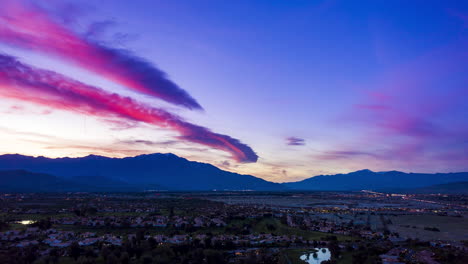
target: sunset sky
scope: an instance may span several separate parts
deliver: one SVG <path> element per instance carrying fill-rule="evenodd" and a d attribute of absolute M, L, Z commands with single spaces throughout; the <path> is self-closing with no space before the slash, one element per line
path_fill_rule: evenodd
<path fill-rule="evenodd" d="M 468 1 L 374 1 L 309 0 L 305 1 L 241 0 L 224 1 L 214 0 L 100 0 L 52 1 L 0 0 L 0 154 L 13 153 L 52 157 L 98 155 L 122 157 L 155 152 L 172 153 L 191 160 L 207 162 L 226 170 L 252 175 L 276 182 L 294 181 L 321 174 L 348 172 L 365 168 L 377 171 L 398 170 L 409 172 L 445 172 L 468 171 Z"/>

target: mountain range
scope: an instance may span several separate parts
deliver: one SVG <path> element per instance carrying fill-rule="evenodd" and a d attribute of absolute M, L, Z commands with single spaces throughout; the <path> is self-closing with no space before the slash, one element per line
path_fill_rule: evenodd
<path fill-rule="evenodd" d="M 433 174 L 423 173 L 408 173 L 397 171 L 375 172 L 365 169 L 346 174 L 326 175 L 320 175 L 296 182 L 284 183 L 284 185 L 290 189 L 297 190 L 334 190 L 338 191 L 367 190 L 407 189 L 420 188 L 438 184 L 442 184 L 456 182 L 468 181 L 468 172 L 450 173 L 437 173 Z"/>
<path fill-rule="evenodd" d="M 341 191 L 407 189 L 425 188 L 434 185 L 468 181 L 468 172 L 427 174 L 423 173 L 406 173 L 397 171 L 375 172 L 368 170 L 362 170 L 346 174 L 326 175 L 320 175 L 300 181 L 279 184 L 271 182 L 249 175 L 245 175 L 224 171 L 210 164 L 191 161 L 172 154 L 152 154 L 123 158 L 112 158 L 93 155 L 77 158 L 55 158 L 25 156 L 16 154 L 0 155 L 0 192 L 46 192 L 69 191 L 141 191 L 150 190 L 191 191 L 222 190 L 288 191 L 329 190 Z M 464 188 L 459 186 L 445 186 L 445 191 L 449 192 L 451 188 Z"/>
<path fill-rule="evenodd" d="M 45 181 L 51 182 L 48 186 L 53 186 L 56 180 L 44 175 L 49 175 L 61 180 L 62 189 L 67 182 L 81 186 L 83 190 L 96 189 L 104 191 L 167 190 L 182 190 L 186 191 L 209 190 L 285 190 L 284 186 L 280 184 L 269 182 L 253 176 L 239 174 L 221 170 L 213 165 L 190 161 L 172 154 L 152 154 L 123 158 L 112 158 L 92 155 L 79 158 L 59 158 L 33 157 L 14 154 L 0 155 L 0 170 L 5 171 L 0 174 L 0 179 L 3 183 L 3 174 L 13 171 L 18 174 L 27 171 L 24 177 L 43 177 Z M 29 185 L 28 181 L 22 181 L 24 186 Z M 30 173 L 39 173 L 39 175 L 34 175 Z"/>
<path fill-rule="evenodd" d="M 430 186 L 413 189 L 407 189 L 400 191 L 403 193 L 424 194 L 442 193 L 443 194 L 461 194 L 468 195 L 468 181 L 463 181 L 465 182 L 455 182 L 443 184 L 432 185 Z"/>
<path fill-rule="evenodd" d="M 95 177 L 90 176 L 76 177 L 69 179 L 42 173 L 35 173 L 23 170 L 9 170 L 7 171 L 0 171 L 0 192 L 104 192 L 136 192 L 151 189 L 156 190 L 165 189 L 160 186 L 148 184 L 145 187 L 99 176 Z"/>

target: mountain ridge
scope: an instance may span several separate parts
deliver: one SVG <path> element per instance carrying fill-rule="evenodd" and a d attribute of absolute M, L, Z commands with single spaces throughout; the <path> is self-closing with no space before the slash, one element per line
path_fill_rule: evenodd
<path fill-rule="evenodd" d="M 145 190 L 151 186 L 157 189 L 192 191 L 211 190 L 245 190 L 268 191 L 352 191 L 366 189 L 370 190 L 397 189 L 415 189 L 440 184 L 468 181 L 468 172 L 440 173 L 431 174 L 427 173 L 408 173 L 394 170 L 378 172 L 365 169 L 343 174 L 327 175 L 319 175 L 295 182 L 278 183 L 270 182 L 254 176 L 241 174 L 222 170 L 213 165 L 189 160 L 171 153 L 155 153 L 119 158 L 95 155 L 73 158 L 69 157 L 51 158 L 40 156 L 35 157 L 16 154 L 10 154 L 0 155 L 0 170 L 26 170 L 32 173 L 43 173 L 76 183 L 78 187 L 87 185 L 86 190 L 124 190 L 126 186 L 130 191 Z M 93 182 L 94 186 L 89 186 L 89 182 Z"/>
<path fill-rule="evenodd" d="M 117 181 L 102 177 L 94 177 L 90 178 L 86 177 L 78 177 L 71 179 L 67 179 L 48 174 L 31 172 L 26 170 L 0 170 L 0 191 L 7 192 L 127 192 L 135 191 L 137 192 L 152 189 L 164 190 L 164 187 L 160 186 L 139 186 Z"/>
<path fill-rule="evenodd" d="M 102 177 L 125 182 L 138 186 L 147 185 L 163 186 L 169 190 L 235 190 L 282 190 L 286 188 L 280 184 L 269 182 L 253 176 L 224 171 L 210 164 L 192 161 L 186 159 L 170 153 L 154 153 L 122 158 L 115 158 L 93 155 L 76 158 L 65 157 L 61 158 L 34 157 L 15 154 L 0 155 L 0 170 L 9 170 L 22 169 L 37 173 L 44 173 L 67 179 L 72 179 L 78 177 Z"/>
<path fill-rule="evenodd" d="M 400 191 L 403 193 L 427 194 L 439 193 L 444 194 L 461 194 L 465 195 L 468 194 L 468 181 L 463 181 L 461 182 L 453 182 L 441 184 L 432 185 L 424 187 L 406 190 Z"/>
<path fill-rule="evenodd" d="M 403 188 L 407 189 L 424 187 L 432 185 L 461 181 L 468 181 L 468 172 L 436 173 L 432 174 L 428 173 L 409 173 L 398 171 L 392 171 L 376 172 L 366 169 L 345 174 L 325 175 L 319 175 L 295 182 L 281 183 L 292 190 L 326 190 L 347 191 L 367 189 L 376 190 L 382 189 Z"/>

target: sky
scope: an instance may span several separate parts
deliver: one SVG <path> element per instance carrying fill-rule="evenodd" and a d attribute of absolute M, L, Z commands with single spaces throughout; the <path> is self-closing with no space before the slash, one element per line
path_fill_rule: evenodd
<path fill-rule="evenodd" d="M 91 154 L 118 157 L 152 153 L 172 153 L 191 160 L 210 163 L 225 170 L 252 175 L 276 182 L 296 181 L 316 175 L 342 173 L 363 169 L 378 171 L 399 170 L 410 172 L 445 172 L 468 171 L 468 1 L 364 1 L 315 0 L 304 1 L 246 0 L 228 1 L 206 0 L 163 1 L 157 0 L 79 0 L 73 1 L 45 0 L 0 0 L 0 154 L 12 153 L 53 157 L 77 157 Z"/>

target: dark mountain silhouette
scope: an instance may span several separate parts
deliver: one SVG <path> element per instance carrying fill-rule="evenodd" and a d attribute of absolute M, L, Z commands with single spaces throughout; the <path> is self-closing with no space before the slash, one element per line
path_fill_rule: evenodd
<path fill-rule="evenodd" d="M 10 170 L 6 171 L 0 171 L 0 192 L 117 192 L 140 191 L 144 191 L 149 189 L 165 189 L 160 186 L 142 186 L 134 185 L 102 177 L 78 177 L 71 179 L 67 179 L 43 173 L 35 173 L 24 170 Z"/>
<path fill-rule="evenodd" d="M 14 170 L 10 171 L 0 171 L 0 191 L 5 192 L 39 192 L 62 191 L 68 191 L 74 188 L 80 188 L 80 186 L 75 185 L 71 182 L 51 175 L 39 173 L 34 173 L 23 170 Z"/>
<path fill-rule="evenodd" d="M 281 190 L 286 189 L 283 185 L 266 181 L 249 175 L 242 175 L 221 170 L 213 165 L 190 161 L 172 154 L 153 154 L 124 158 L 111 158 L 92 155 L 80 158 L 60 158 L 54 159 L 43 157 L 33 157 L 15 154 L 0 156 L 0 170 L 26 170 L 38 173 L 43 173 L 52 175 L 82 184 L 108 187 L 114 185 L 118 187 L 123 184 L 134 187 L 144 187 L 144 189 L 191 190 Z"/>
<path fill-rule="evenodd" d="M 80 158 L 59 158 L 33 157 L 15 154 L 0 156 L 0 191 L 134 191 L 157 190 L 184 190 L 188 191 L 209 190 L 251 190 L 264 191 L 287 190 L 326 190 L 347 191 L 367 189 L 372 190 L 397 190 L 402 192 L 421 191 L 426 187 L 433 185 L 468 181 L 468 172 L 427 174 L 421 173 L 406 173 L 397 171 L 375 172 L 368 170 L 362 170 L 346 174 L 326 175 L 317 176 L 300 181 L 280 184 L 269 182 L 253 176 L 238 174 L 221 170 L 212 165 L 190 161 L 172 154 L 153 154 L 124 158 L 111 158 L 92 155 Z M 467 185 L 458 185 L 462 189 Z"/>
<path fill-rule="evenodd" d="M 434 174 L 416 173 L 406 173 L 397 171 L 379 172 L 375 172 L 368 170 L 362 170 L 346 174 L 326 175 L 315 176 L 301 181 L 296 182 L 282 183 L 287 187 L 294 190 L 360 190 L 365 189 L 370 190 L 419 188 L 437 184 L 441 184 L 460 181 L 468 181 L 468 172 L 452 173 L 438 173 Z"/>
<path fill-rule="evenodd" d="M 439 193 L 442 194 L 468 194 L 468 181 L 463 181 L 465 182 L 457 182 L 442 184 L 433 185 L 414 189 L 404 190 L 400 192 L 404 193 L 429 194 Z"/>

